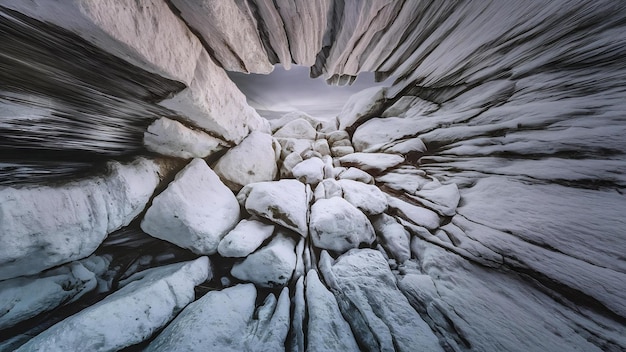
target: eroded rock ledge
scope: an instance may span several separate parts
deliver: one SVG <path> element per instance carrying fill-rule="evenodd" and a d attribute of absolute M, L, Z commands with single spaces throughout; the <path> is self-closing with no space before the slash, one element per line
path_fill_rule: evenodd
<path fill-rule="evenodd" d="M 529 2 L 317 1 L 95 1 L 4 1 L 0 7 L 3 49 L 0 58 L 0 151 L 8 156 L 0 162 L 0 350 L 190 350 L 212 346 L 220 350 L 414 350 L 418 347 L 431 351 L 618 351 L 626 349 L 625 197 L 626 153 L 624 113 L 626 5 L 610 1 Z M 299 112 L 269 122 L 256 113 L 223 70 L 268 73 L 276 63 L 305 65 L 332 84 L 349 84 L 360 71 L 374 71 L 379 78 L 395 77 L 390 87 L 368 89 L 352 97 L 334 121 L 323 121 Z"/>

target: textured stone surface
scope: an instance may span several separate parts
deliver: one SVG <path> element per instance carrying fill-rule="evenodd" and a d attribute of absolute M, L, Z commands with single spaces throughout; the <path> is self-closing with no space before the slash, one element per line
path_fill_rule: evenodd
<path fill-rule="evenodd" d="M 221 140 L 202 132 L 193 130 L 188 128 L 179 122 L 165 118 L 160 118 L 150 125 L 144 134 L 144 144 L 148 150 L 164 155 L 183 158 L 202 158 L 207 157 L 224 148 L 224 141 Z"/>
<path fill-rule="evenodd" d="M 359 210 L 342 198 L 337 197 L 333 197 L 328 199 L 320 199 L 315 202 L 311 208 L 310 223 L 310 229 L 312 242 L 316 247 L 342 253 L 352 248 L 357 248 L 361 245 L 370 245 L 375 239 L 374 231 L 371 224 L 365 215 Z"/>

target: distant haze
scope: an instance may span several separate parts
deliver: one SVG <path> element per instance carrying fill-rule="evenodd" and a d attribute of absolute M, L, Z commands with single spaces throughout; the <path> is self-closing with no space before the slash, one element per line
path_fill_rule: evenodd
<path fill-rule="evenodd" d="M 228 72 L 229 76 L 247 97 L 248 103 L 258 111 L 261 116 L 270 119 L 277 118 L 288 112 L 298 110 L 303 111 L 315 117 L 327 119 L 335 117 L 341 110 L 347 99 L 354 93 L 373 86 L 384 86 L 389 84 L 385 82 L 375 83 L 373 73 L 360 73 L 353 85 L 340 87 L 328 85 L 322 78 L 313 79 L 309 78 L 309 68 L 301 66 L 292 66 L 291 70 L 287 71 L 280 65 L 276 65 L 274 71 L 268 75 Z"/>

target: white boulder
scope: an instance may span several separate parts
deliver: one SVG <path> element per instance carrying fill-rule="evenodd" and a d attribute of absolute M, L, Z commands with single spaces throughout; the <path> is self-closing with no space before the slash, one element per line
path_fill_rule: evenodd
<path fill-rule="evenodd" d="M 351 127 L 362 118 L 374 114 L 384 107 L 383 106 L 386 99 L 387 88 L 375 87 L 371 87 L 354 94 L 348 100 L 342 109 L 337 118 L 339 122 L 339 130 L 345 130 Z"/>
<path fill-rule="evenodd" d="M 375 239 L 375 234 L 370 222 L 365 215 L 351 204 L 342 198 L 336 197 L 328 199 L 321 199 L 316 201 L 311 208 L 310 221 L 310 229 L 312 242 L 316 247 L 342 253 L 353 248 L 357 248 L 362 244 L 370 245 Z"/>
<path fill-rule="evenodd" d="M 354 148 L 351 146 L 335 146 L 331 147 L 331 152 L 332 156 L 340 158 L 341 157 L 352 154 L 355 152 Z"/>
<path fill-rule="evenodd" d="M 355 150 L 360 151 L 378 151 L 385 145 L 389 143 L 409 137 L 413 137 L 417 133 L 423 129 L 422 123 L 420 124 L 418 119 L 407 118 L 389 117 L 387 118 L 374 118 L 367 121 L 357 128 L 353 135 L 352 140 Z"/>
<path fill-rule="evenodd" d="M 378 187 L 349 179 L 342 179 L 337 181 L 343 192 L 343 198 L 367 215 L 374 215 L 382 213 L 387 209 L 388 202 L 386 196 Z"/>
<path fill-rule="evenodd" d="M 219 291 L 211 291 L 185 309 L 150 344 L 144 351 L 149 352 L 157 351 L 170 352 L 176 351 L 185 352 L 204 351 L 208 349 L 216 351 L 275 351 L 284 350 L 284 344 L 289 328 L 289 296 L 287 288 L 283 289 L 278 299 L 272 294 L 268 295 L 263 304 L 255 310 L 257 291 L 253 284 L 242 284 Z"/>
<path fill-rule="evenodd" d="M 394 197 L 388 196 L 388 202 L 389 208 L 393 209 L 403 218 L 415 224 L 431 230 L 438 228 L 440 224 L 439 216 L 434 212 L 428 209 L 418 206 L 409 203 Z"/>
<path fill-rule="evenodd" d="M 142 230 L 154 237 L 170 242 L 199 254 L 205 254 L 210 255 L 216 253 L 219 242 L 240 220 L 240 207 L 233 193 L 223 184 L 219 178 L 202 159 L 194 159 L 182 170 L 177 174 L 175 178 L 162 193 L 155 197 L 141 224 Z"/>
<path fill-rule="evenodd" d="M 234 265 L 231 271 L 232 275 L 241 280 L 252 282 L 261 287 L 275 287 L 285 285 L 290 279 L 296 266 L 297 257 L 295 251 L 296 243 L 294 239 L 282 233 L 278 233 L 267 246 L 263 247 L 245 258 L 242 262 Z"/>
<path fill-rule="evenodd" d="M 313 142 L 313 150 L 317 152 L 323 156 L 331 154 L 329 145 L 327 140 L 325 139 L 318 139 Z"/>
<path fill-rule="evenodd" d="M 349 167 L 344 171 L 338 174 L 338 178 L 341 179 L 352 180 L 362 182 L 368 184 L 374 184 L 374 179 L 371 175 L 364 171 L 355 167 Z"/>
<path fill-rule="evenodd" d="M 267 224 L 257 220 L 249 220 L 243 219 L 238 223 L 236 227 L 227 234 L 220 242 L 218 246 L 218 251 L 221 256 L 226 257 L 245 257 L 254 251 L 268 238 L 272 235 L 275 226 L 271 224 Z"/>
<path fill-rule="evenodd" d="M 278 175 L 278 167 L 276 161 L 276 152 L 274 140 L 270 135 L 258 131 L 254 131 L 247 136 L 240 144 L 227 151 L 217 162 L 213 168 L 215 172 L 228 187 L 236 193 L 244 186 L 249 183 L 274 180 Z"/>
<path fill-rule="evenodd" d="M 136 274 L 133 281 L 101 301 L 77 313 L 54 325 L 20 347 L 17 351 L 116 351 L 143 341 L 164 326 L 180 312 L 184 307 L 195 299 L 194 287 L 210 277 L 208 257 L 202 257 L 191 262 L 179 263 L 152 269 Z"/>
<path fill-rule="evenodd" d="M 293 138 L 300 139 L 315 140 L 316 136 L 316 131 L 314 127 L 305 119 L 300 118 L 289 122 L 279 129 L 274 133 L 274 137 L 279 138 Z"/>
<path fill-rule="evenodd" d="M 316 185 L 324 179 L 324 169 L 325 163 L 319 158 L 314 157 L 303 161 L 293 167 L 292 172 L 293 176 L 301 182 L 307 184 Z"/>
<path fill-rule="evenodd" d="M 308 203 L 308 199 L 305 185 L 297 180 L 291 180 L 286 179 L 272 182 L 262 182 L 250 184 L 244 187 L 237 196 L 237 198 L 249 213 L 253 214 L 266 219 L 290 229 L 306 238 L 308 231 L 307 221 Z"/>
<path fill-rule="evenodd" d="M 282 163 L 280 170 L 280 176 L 283 178 L 289 178 L 293 177 L 293 168 L 301 162 L 304 161 L 300 154 L 296 152 L 292 152 L 285 157 Z"/>
<path fill-rule="evenodd" d="M 140 158 L 126 165 L 114 161 L 108 164 L 108 173 L 104 176 L 93 177 L 56 186 L 0 187 L 0 270 L 0 280 L 25 275 L 31 275 L 52 267 L 86 257 L 93 253 L 109 233 L 129 224 L 145 207 L 159 182 L 160 165 L 150 160 Z"/>
<path fill-rule="evenodd" d="M 381 215 L 373 219 L 372 224 L 375 231 L 381 241 L 380 241 L 385 249 L 395 258 L 398 263 L 402 263 L 411 258 L 410 239 L 410 235 L 407 230 L 392 217 L 386 214 L 381 214 Z"/>
<path fill-rule="evenodd" d="M 322 122 L 315 118 L 304 112 L 300 111 L 291 111 L 276 119 L 269 120 L 272 132 L 273 133 L 283 127 L 287 124 L 295 120 L 299 119 L 303 119 L 307 121 L 316 131 Z"/>
<path fill-rule="evenodd" d="M 460 200 L 460 194 L 457 185 L 453 183 L 447 185 L 443 185 L 440 187 L 432 189 L 425 189 L 415 192 L 415 195 L 423 205 L 431 209 L 444 216 L 454 216 L 456 213 L 456 209 Z"/>
<path fill-rule="evenodd" d="M 224 148 L 223 141 L 203 132 L 190 129 L 181 123 L 164 117 L 162 117 L 151 124 L 144 133 L 143 143 L 148 150 L 164 155 L 182 158 L 204 158 Z"/>

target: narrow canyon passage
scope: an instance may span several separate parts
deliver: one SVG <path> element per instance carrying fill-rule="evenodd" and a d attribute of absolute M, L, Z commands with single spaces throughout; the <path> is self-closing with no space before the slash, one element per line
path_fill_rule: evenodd
<path fill-rule="evenodd" d="M 626 65 L 626 4 L 616 1 L 236 0 L 0 0 L 0 351 L 626 351 Z"/>

